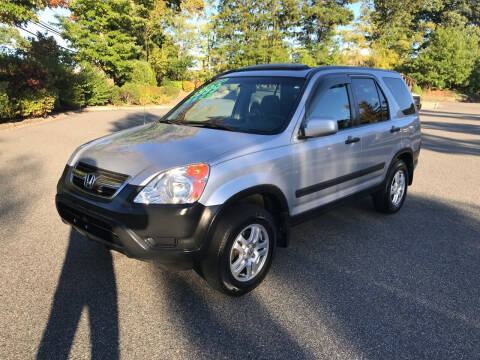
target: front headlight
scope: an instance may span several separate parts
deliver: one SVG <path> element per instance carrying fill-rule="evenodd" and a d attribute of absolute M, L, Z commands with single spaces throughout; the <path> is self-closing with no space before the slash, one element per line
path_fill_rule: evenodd
<path fill-rule="evenodd" d="M 209 174 L 209 165 L 201 163 L 171 169 L 161 173 L 154 177 L 141 191 L 134 199 L 134 203 L 151 204 L 179 204 L 192 203 L 198 200 L 202 193 L 206 184 Z"/>

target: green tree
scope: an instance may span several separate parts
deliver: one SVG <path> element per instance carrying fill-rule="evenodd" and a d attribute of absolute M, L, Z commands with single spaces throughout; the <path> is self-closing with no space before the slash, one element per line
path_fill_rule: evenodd
<path fill-rule="evenodd" d="M 162 41 L 156 44 L 152 48 L 149 60 L 157 75 L 158 82 L 161 83 L 163 79 L 178 80 L 187 80 L 189 75 L 188 68 L 194 65 L 195 59 L 192 54 L 201 52 L 202 39 L 200 38 L 201 32 L 198 24 L 206 18 L 203 11 L 204 7 L 203 0 L 189 1 L 183 0 L 178 8 L 171 9 L 162 15 L 164 19 L 163 25 L 154 27 L 162 30 Z"/>
<path fill-rule="evenodd" d="M 418 15 L 422 5 L 426 0 L 378 0 L 370 1 L 366 0 L 362 15 L 364 33 L 368 42 L 369 42 L 371 55 L 368 63 L 372 66 L 383 68 L 397 68 L 404 63 L 409 61 L 411 56 L 415 51 L 424 41 L 425 34 L 431 30 L 431 23 L 419 22 Z"/>
<path fill-rule="evenodd" d="M 37 18 L 36 12 L 43 9 L 48 6 L 51 7 L 66 6 L 66 0 L 14 0 L 16 1 L 8 0 L 0 0 L 0 23 L 3 23 L 11 25 L 17 25 Z"/>
<path fill-rule="evenodd" d="M 406 66 L 408 73 L 418 81 L 420 85 L 429 86 L 440 89 L 450 89 L 468 85 L 468 80 L 474 70 L 475 62 L 479 58 L 478 37 L 474 32 L 462 27 L 448 27 L 438 26 L 430 38 L 425 47 L 411 63 Z"/>
<path fill-rule="evenodd" d="M 213 20 L 213 29 L 215 36 L 212 43 L 213 53 L 215 57 L 214 61 L 219 69 L 224 69 L 228 67 L 238 67 L 262 63 L 281 62 L 289 59 L 289 52 L 288 45 L 285 40 L 291 33 L 292 20 L 298 15 L 298 11 L 290 7 L 291 1 L 274 0 L 267 2 L 255 2 L 248 0 L 220 0 L 217 7 L 217 14 Z M 287 9 L 292 9 L 289 13 Z"/>
<path fill-rule="evenodd" d="M 193 58 L 188 55 L 181 55 L 178 46 L 174 44 L 171 40 L 167 39 L 163 44 L 162 47 L 158 47 L 154 48 L 151 55 L 150 62 L 156 73 L 158 83 L 161 83 L 164 78 L 172 80 L 185 80 L 186 73 L 188 68 L 193 65 Z"/>
<path fill-rule="evenodd" d="M 0 53 L 10 53 L 15 51 L 19 49 L 24 50 L 28 49 L 30 43 L 24 38 L 20 34 L 19 30 L 13 27 L 9 26 L 0 26 Z"/>
<path fill-rule="evenodd" d="M 354 13 L 346 6 L 357 0 L 325 0 L 323 1 L 311 0 L 300 1 L 300 13 L 298 17 L 299 28 L 296 33 L 297 37 L 304 48 L 308 50 L 309 54 L 313 58 L 317 65 L 330 65 L 338 62 L 338 47 L 334 39 L 337 26 L 350 24 L 354 17 Z"/>
<path fill-rule="evenodd" d="M 262 63 L 285 62 L 295 61 L 307 63 L 311 65 L 326 64 L 335 62 L 336 45 L 334 40 L 335 30 L 338 25 L 347 25 L 353 18 L 353 12 L 346 6 L 355 1 L 349 0 L 273 0 L 266 2 L 257 2 L 249 0 L 219 0 L 217 8 L 217 13 L 213 21 L 213 31 L 215 35 L 212 40 L 213 55 L 218 68 L 237 67 Z"/>
<path fill-rule="evenodd" d="M 70 18 L 61 18 L 64 37 L 69 40 L 77 51 L 76 60 L 80 62 L 86 62 L 97 65 L 107 74 L 114 79 L 115 83 L 122 84 L 127 80 L 132 70 L 131 60 L 138 59 L 141 54 L 141 43 L 134 35 L 137 28 L 144 22 L 133 14 L 134 3 L 129 0 L 106 0 L 102 1 L 92 0 L 70 0 L 70 6 L 71 14 Z"/>
<path fill-rule="evenodd" d="M 364 18 L 364 34 L 370 46 L 371 52 L 370 65 L 379 67 L 396 68 L 401 68 L 403 64 L 409 63 L 418 53 L 423 51 L 427 45 L 430 38 L 435 35 L 437 27 L 458 28 L 474 26 L 477 32 L 480 18 L 480 0 L 364 0 L 363 20 Z"/>
<path fill-rule="evenodd" d="M 85 61 L 97 65 L 107 74 L 114 79 L 116 84 L 121 85 L 128 80 L 133 69 L 133 60 L 144 59 L 151 62 L 152 54 L 159 51 L 172 35 L 168 33 L 175 21 L 175 16 L 182 11 L 193 13 L 202 9 L 203 0 L 71 0 L 69 4 L 72 14 L 70 18 L 62 20 L 64 35 L 78 51 L 76 61 Z"/>

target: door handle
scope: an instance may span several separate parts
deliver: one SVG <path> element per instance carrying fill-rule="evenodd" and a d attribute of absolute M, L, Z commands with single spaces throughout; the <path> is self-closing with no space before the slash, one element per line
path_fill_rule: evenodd
<path fill-rule="evenodd" d="M 395 133 L 400 131 L 401 129 L 400 127 L 392 126 L 392 128 L 390 130 L 391 133 Z"/>
<path fill-rule="evenodd" d="M 348 136 L 347 140 L 345 140 L 345 144 L 355 143 L 360 141 L 360 139 L 361 138 L 357 137 Z"/>

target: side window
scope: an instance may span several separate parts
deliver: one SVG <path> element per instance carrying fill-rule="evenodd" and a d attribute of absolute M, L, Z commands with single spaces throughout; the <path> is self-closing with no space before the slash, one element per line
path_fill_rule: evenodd
<path fill-rule="evenodd" d="M 329 118 L 337 121 L 339 129 L 344 129 L 352 126 L 352 122 L 347 88 L 345 84 L 338 84 L 323 92 L 314 98 L 310 106 L 309 113 L 309 117 Z"/>
<path fill-rule="evenodd" d="M 382 116 L 382 120 L 389 120 L 389 108 L 388 103 L 384 94 L 382 90 L 378 84 L 376 84 L 377 86 L 378 93 L 380 98 L 381 110 Z"/>
<path fill-rule="evenodd" d="M 395 98 L 395 99 L 401 110 L 404 115 L 410 115 L 416 113 L 415 106 L 413 102 L 411 94 L 407 86 L 403 80 L 399 78 L 388 77 L 384 77 L 383 80 Z"/>
<path fill-rule="evenodd" d="M 374 80 L 367 78 L 353 78 L 352 83 L 353 89 L 358 106 L 360 117 L 360 124 L 368 124 L 382 121 L 382 108 L 379 97 L 379 94 Z"/>

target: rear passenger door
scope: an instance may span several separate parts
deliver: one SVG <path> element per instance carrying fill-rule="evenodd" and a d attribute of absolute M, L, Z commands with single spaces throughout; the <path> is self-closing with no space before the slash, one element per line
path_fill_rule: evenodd
<path fill-rule="evenodd" d="M 356 120 L 357 133 L 361 140 L 362 153 L 358 160 L 363 172 L 359 186 L 359 190 L 378 184 L 382 181 L 393 152 L 397 146 L 401 144 L 401 140 L 400 127 L 395 126 L 391 120 L 388 102 L 384 92 L 374 77 L 366 76 L 351 76 L 352 91 L 355 105 L 357 109 L 358 116 Z"/>

